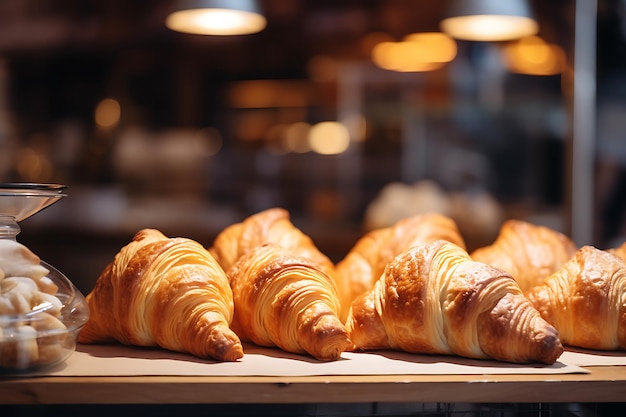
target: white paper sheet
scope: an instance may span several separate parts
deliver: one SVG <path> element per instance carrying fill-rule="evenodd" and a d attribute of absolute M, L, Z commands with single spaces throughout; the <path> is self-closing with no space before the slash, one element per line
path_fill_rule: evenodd
<path fill-rule="evenodd" d="M 159 349 L 152 349 L 111 345 L 78 345 L 77 351 L 63 364 L 56 368 L 47 371 L 45 375 L 70 376 L 309 376 L 332 375 L 430 375 L 455 374 L 476 375 L 499 374 L 545 374 L 588 373 L 585 369 L 571 363 L 566 363 L 561 360 L 552 365 L 521 365 L 495 361 L 475 360 L 452 356 L 419 355 L 400 352 L 385 351 L 371 352 L 344 352 L 339 360 L 331 362 L 321 362 L 305 355 L 290 354 L 278 349 L 263 348 L 251 345 L 244 345 L 245 357 L 237 362 L 218 362 L 203 360 L 190 355 L 181 354 Z"/>
<path fill-rule="evenodd" d="M 560 361 L 577 366 L 626 366 L 626 351 L 595 351 L 576 348 L 568 347 L 559 359 Z"/>

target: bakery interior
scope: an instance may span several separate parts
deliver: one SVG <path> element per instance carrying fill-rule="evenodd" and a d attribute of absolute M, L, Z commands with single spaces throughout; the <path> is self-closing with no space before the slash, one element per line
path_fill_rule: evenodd
<path fill-rule="evenodd" d="M 539 28 L 536 34 L 513 40 L 469 40 L 447 37 L 448 56 L 410 68 L 386 60 L 381 47 L 406 44 L 411 35 L 439 33 L 452 1 L 376 0 L 264 0 L 259 2 L 266 24 L 259 32 L 240 35 L 207 35 L 183 33 L 166 27 L 166 19 L 176 2 L 165 0 L 3 0 L 0 4 L 0 181 L 67 184 L 67 197 L 20 223 L 19 241 L 66 274 L 82 292 L 88 293 L 106 264 L 141 228 L 155 228 L 170 236 L 187 236 L 208 246 L 222 229 L 268 207 L 284 207 L 293 221 L 331 259 L 338 262 L 366 231 L 389 225 L 412 214 L 435 211 L 453 217 L 471 250 L 493 242 L 504 219 L 521 219 L 563 231 L 581 245 L 614 248 L 626 240 L 626 118 L 626 0 L 534 0 L 527 3 Z"/>
<path fill-rule="evenodd" d="M 501 57 L 507 42 L 458 41 L 454 59 L 431 71 L 405 72 L 385 69 L 373 62 L 372 46 L 383 41 L 399 41 L 413 33 L 438 31 L 448 2 L 382 1 L 315 1 L 269 0 L 261 4 L 268 24 L 260 33 L 232 36 L 183 34 L 164 26 L 171 1 L 64 1 L 6 0 L 0 6 L 1 31 L 0 181 L 67 184 L 67 198 L 23 222 L 18 240 L 32 247 L 44 259 L 52 260 L 84 291 L 89 291 L 99 271 L 125 242 L 141 227 L 154 227 L 169 235 L 187 236 L 208 244 L 222 228 L 262 209 L 278 205 L 289 210 L 293 220 L 332 260 L 339 260 L 363 232 L 416 212 L 432 210 L 452 214 L 472 249 L 493 240 L 503 218 L 520 218 L 553 227 L 572 236 L 579 244 L 616 245 L 625 237 L 624 147 L 620 110 L 625 103 L 623 1 L 601 0 L 597 7 L 597 50 L 582 51 L 595 73 L 596 98 L 584 93 L 576 106 L 582 114 L 574 118 L 574 51 L 575 1 L 531 2 L 542 40 L 563 55 L 561 65 L 543 75 L 529 75 L 507 69 Z M 329 155 L 310 150 L 307 133 L 322 122 L 339 122 L 349 127 L 350 144 L 343 152 Z"/>

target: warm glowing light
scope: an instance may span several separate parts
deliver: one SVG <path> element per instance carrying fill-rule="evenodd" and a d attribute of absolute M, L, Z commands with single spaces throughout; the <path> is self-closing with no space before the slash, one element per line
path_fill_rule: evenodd
<path fill-rule="evenodd" d="M 536 36 L 532 36 L 518 41 L 517 46 L 520 57 L 529 62 L 539 64 L 547 61 L 552 55 L 550 46 L 542 39 Z"/>
<path fill-rule="evenodd" d="M 166 25 L 169 29 L 186 33 L 204 35 L 239 35 L 255 33 L 262 31 L 266 26 L 267 22 L 264 16 L 256 13 L 238 10 L 224 9 L 190 9 L 177 11 L 169 15 L 166 20 Z"/>
<path fill-rule="evenodd" d="M 559 46 L 548 43 L 538 36 L 529 36 L 507 45 L 503 50 L 503 57 L 506 67 L 512 72 L 531 75 L 553 75 L 561 73 L 565 65 L 565 55 L 563 50 Z"/>
<path fill-rule="evenodd" d="M 119 102 L 111 98 L 107 98 L 100 101 L 97 106 L 95 112 L 95 121 L 98 126 L 105 128 L 110 128 L 115 126 L 119 123 L 121 115 L 121 108 Z"/>
<path fill-rule="evenodd" d="M 384 69 L 402 72 L 410 72 L 431 71 L 439 68 L 443 66 L 444 62 L 435 62 L 424 59 L 419 43 L 406 41 L 401 42 L 382 42 L 376 45 L 372 52 L 372 58 L 375 64 Z"/>
<path fill-rule="evenodd" d="M 421 33 L 414 33 L 406 36 L 404 40 L 416 44 L 419 48 L 418 52 L 420 59 L 424 62 L 450 62 L 456 57 L 458 48 L 455 40 L 448 35 L 440 32 L 423 32 Z"/>
<path fill-rule="evenodd" d="M 441 28 L 444 32 L 457 39 L 476 41 L 504 41 L 516 39 L 527 36 L 536 34 L 539 29 L 537 22 L 532 18 L 520 16 L 492 15 L 482 15 L 456 16 L 442 20 L 441 24 Z"/>
<path fill-rule="evenodd" d="M 309 133 L 309 143 L 312 150 L 319 154 L 330 155 L 343 153 L 348 149 L 350 140 L 347 128 L 343 125 L 337 122 L 332 122 L 331 121 L 318 123 L 312 126 Z"/>

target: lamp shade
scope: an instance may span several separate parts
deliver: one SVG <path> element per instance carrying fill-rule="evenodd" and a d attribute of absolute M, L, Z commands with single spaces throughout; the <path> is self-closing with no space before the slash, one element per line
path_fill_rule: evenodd
<path fill-rule="evenodd" d="M 165 24 L 169 29 L 180 32 L 204 35 L 239 35 L 260 32 L 266 27 L 267 22 L 261 11 L 259 4 L 254 0 L 179 0 L 174 2 L 173 11 L 167 16 Z"/>
<path fill-rule="evenodd" d="M 523 0 L 452 0 L 447 17 L 442 20 L 440 24 L 442 31 L 457 39 L 475 41 L 504 41 L 516 39 L 536 34 L 539 30 L 538 24 L 532 16 L 527 2 Z"/>

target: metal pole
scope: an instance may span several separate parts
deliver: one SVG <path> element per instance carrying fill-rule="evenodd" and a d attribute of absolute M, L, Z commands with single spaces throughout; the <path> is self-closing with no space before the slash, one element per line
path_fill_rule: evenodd
<path fill-rule="evenodd" d="M 571 178 L 571 236 L 574 242 L 579 245 L 593 244 L 594 209 L 593 211 L 594 193 L 595 133 L 596 107 L 596 41 L 597 19 L 597 0 L 576 0 L 575 7 L 574 64 L 573 128 L 572 145 Z"/>

